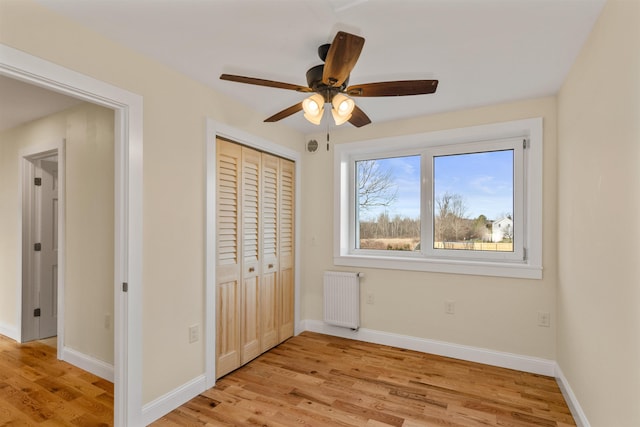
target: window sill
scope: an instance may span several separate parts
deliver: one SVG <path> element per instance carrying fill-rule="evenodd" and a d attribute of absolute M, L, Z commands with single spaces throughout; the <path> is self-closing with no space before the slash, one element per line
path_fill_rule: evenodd
<path fill-rule="evenodd" d="M 377 268 L 399 270 L 431 272 L 502 277 L 530 279 L 542 279 L 542 266 L 537 266 L 526 263 L 469 261 L 465 260 L 451 260 L 416 258 L 405 258 L 365 255 L 349 255 L 334 256 L 334 265 L 367 268 Z"/>

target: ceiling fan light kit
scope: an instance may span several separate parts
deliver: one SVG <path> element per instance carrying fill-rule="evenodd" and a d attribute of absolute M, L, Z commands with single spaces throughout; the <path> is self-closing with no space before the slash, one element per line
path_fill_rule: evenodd
<path fill-rule="evenodd" d="M 314 124 L 319 125 L 323 116 L 324 112 L 324 99 L 321 95 L 316 93 L 308 98 L 304 99 L 302 103 L 302 107 L 304 111 L 304 117 L 310 122 Z"/>
<path fill-rule="evenodd" d="M 355 107 L 355 103 L 352 99 L 341 93 L 338 93 L 333 97 L 332 102 L 332 114 L 336 125 L 340 125 L 348 121 L 352 117 L 352 113 Z"/>
<path fill-rule="evenodd" d="M 364 111 L 356 106 L 354 100 L 344 94 L 356 97 L 373 97 L 417 95 L 435 93 L 438 84 L 438 80 L 412 80 L 380 82 L 348 86 L 350 74 L 356 63 L 362 50 L 365 39 L 359 36 L 340 31 L 336 35 L 332 43 L 323 45 L 318 48 L 318 56 L 325 62 L 308 70 L 306 74 L 308 87 L 257 78 L 225 74 L 220 75 L 221 80 L 292 90 L 305 93 L 316 92 L 301 102 L 283 110 L 266 119 L 265 122 L 275 122 L 303 110 L 305 119 L 319 126 L 323 116 L 325 103 L 332 103 L 332 115 L 337 126 L 348 121 L 357 128 L 372 122 Z"/>

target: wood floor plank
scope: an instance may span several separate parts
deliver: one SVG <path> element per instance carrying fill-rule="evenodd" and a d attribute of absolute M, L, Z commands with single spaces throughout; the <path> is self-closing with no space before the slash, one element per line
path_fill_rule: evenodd
<path fill-rule="evenodd" d="M 400 349 L 308 332 L 304 332 L 273 349 L 241 368 L 218 380 L 216 386 L 154 423 L 154 427 L 175 426 L 224 426 L 229 425 L 377 427 L 388 426 L 416 427 L 423 426 L 473 427 L 477 426 L 554 427 L 576 426 L 554 378 Z"/>
<path fill-rule="evenodd" d="M 39 342 L 20 344 L 0 334 L 0 426 L 27 426 L 44 427 L 64 426 L 101 427 L 113 425 L 113 384 L 96 376 L 57 359 L 56 349 Z"/>

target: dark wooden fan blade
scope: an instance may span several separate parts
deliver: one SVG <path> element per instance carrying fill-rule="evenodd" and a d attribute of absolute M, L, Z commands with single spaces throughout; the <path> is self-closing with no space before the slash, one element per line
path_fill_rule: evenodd
<path fill-rule="evenodd" d="M 329 49 L 325 62 L 322 81 L 325 85 L 337 87 L 341 86 L 348 77 L 355 65 L 358 59 L 363 47 L 365 39 L 355 35 L 344 32 L 338 32 L 335 37 Z"/>
<path fill-rule="evenodd" d="M 275 122 L 285 118 L 302 110 L 303 109 L 302 104 L 302 102 L 299 103 L 294 105 L 283 110 L 264 120 L 264 122 Z"/>
<path fill-rule="evenodd" d="M 302 86 L 286 83 L 268 80 L 250 77 L 226 74 L 221 74 L 220 79 L 234 82 L 250 84 L 263 86 L 284 89 L 293 90 L 301 92 L 312 92 L 313 90 L 308 87 Z"/>
<path fill-rule="evenodd" d="M 351 96 L 370 97 L 395 96 L 404 96 L 411 95 L 430 94 L 436 91 L 438 84 L 438 80 L 407 80 L 405 81 L 398 81 L 380 82 L 349 86 L 346 90 L 346 93 Z"/>
<path fill-rule="evenodd" d="M 353 125 L 359 128 L 370 123 L 371 123 L 371 121 L 367 115 L 356 105 L 353 110 L 351 118 L 348 121 Z"/>

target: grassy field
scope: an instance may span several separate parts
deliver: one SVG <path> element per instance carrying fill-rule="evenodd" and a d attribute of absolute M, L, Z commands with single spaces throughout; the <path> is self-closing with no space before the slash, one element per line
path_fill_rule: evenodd
<path fill-rule="evenodd" d="M 394 250 L 415 250 L 416 245 L 420 242 L 420 238 L 385 238 L 383 239 L 361 239 L 360 244 L 360 249 Z"/>
<path fill-rule="evenodd" d="M 386 238 L 382 239 L 361 239 L 360 244 L 360 249 L 396 250 L 413 251 L 420 242 L 420 238 Z M 513 243 L 509 242 L 501 242 L 497 243 L 485 242 L 436 242 L 435 248 L 444 249 L 469 250 L 486 251 L 492 251 L 513 252 Z"/>

